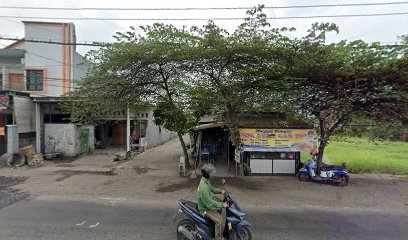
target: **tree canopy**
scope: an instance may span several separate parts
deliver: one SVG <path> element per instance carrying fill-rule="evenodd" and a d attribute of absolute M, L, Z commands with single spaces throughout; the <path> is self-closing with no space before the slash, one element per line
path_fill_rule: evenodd
<path fill-rule="evenodd" d="M 72 121 L 95 122 L 107 113 L 128 108 L 134 111 L 149 107 L 154 108 L 155 122 L 177 133 L 187 159 L 187 151 L 182 135 L 195 126 L 202 115 L 212 115 L 225 122 L 234 136 L 238 127 L 237 114 L 247 111 L 280 111 L 290 115 L 319 125 L 320 143 L 320 160 L 330 138 L 335 132 L 351 122 L 356 116 L 383 121 L 387 118 L 407 122 L 407 114 L 408 44 L 407 37 L 401 37 L 401 45 L 395 46 L 383 45 L 376 43 L 369 44 L 362 41 L 327 43 L 327 33 L 340 31 L 336 25 L 328 23 L 314 23 L 306 36 L 299 38 L 290 37 L 293 28 L 274 28 L 269 24 L 261 6 L 248 11 L 248 17 L 231 33 L 211 21 L 202 27 L 178 28 L 172 25 L 157 23 L 150 26 L 132 27 L 128 31 L 115 34 L 117 42 L 113 44 L 108 44 L 95 51 L 91 51 L 87 57 L 95 65 L 88 75 L 71 95 L 66 97 L 65 107 L 71 114 Z"/>

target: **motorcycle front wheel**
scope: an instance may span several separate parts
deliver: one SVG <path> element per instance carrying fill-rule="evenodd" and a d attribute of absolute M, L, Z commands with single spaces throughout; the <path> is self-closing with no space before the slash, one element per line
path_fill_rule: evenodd
<path fill-rule="evenodd" d="M 234 237 L 233 239 L 242 240 L 252 240 L 252 231 L 250 227 L 248 226 L 243 226 L 235 232 Z"/>

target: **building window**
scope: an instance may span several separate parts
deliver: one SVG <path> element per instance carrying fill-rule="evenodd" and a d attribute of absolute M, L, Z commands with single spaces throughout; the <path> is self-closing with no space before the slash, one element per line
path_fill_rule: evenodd
<path fill-rule="evenodd" d="M 26 70 L 26 82 L 27 90 L 30 91 L 43 91 L 44 75 L 44 74 L 43 70 Z"/>

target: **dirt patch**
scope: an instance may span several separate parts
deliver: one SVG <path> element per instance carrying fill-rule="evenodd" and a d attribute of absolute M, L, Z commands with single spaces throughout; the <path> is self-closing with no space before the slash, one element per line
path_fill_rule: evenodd
<path fill-rule="evenodd" d="M 104 186 L 109 186 L 114 184 L 116 182 L 114 180 L 110 180 L 103 183 Z"/>
<path fill-rule="evenodd" d="M 61 163 L 63 164 L 57 164 L 54 166 L 59 167 L 75 167 L 75 165 L 66 163 Z"/>
<path fill-rule="evenodd" d="M 80 156 L 74 157 L 58 157 L 50 161 L 51 162 L 55 164 L 70 163 L 71 163 L 76 160 L 80 159 L 82 156 L 81 154 Z"/>
<path fill-rule="evenodd" d="M 189 180 L 191 181 L 184 181 L 180 183 L 164 184 L 160 184 L 156 190 L 156 192 L 162 193 L 166 193 L 178 191 L 183 190 L 181 189 L 192 188 L 194 185 L 194 180 Z"/>
<path fill-rule="evenodd" d="M 245 177 L 228 177 L 226 178 L 216 178 L 212 180 L 212 185 L 215 186 L 222 186 L 222 179 L 226 179 L 226 187 L 231 186 L 229 187 L 234 187 L 246 190 L 260 190 L 263 188 L 263 184 L 258 182 L 254 182 L 248 179 L 245 179 Z M 178 183 L 166 184 L 161 184 L 157 187 L 156 192 L 165 193 L 178 191 L 189 188 L 197 188 L 201 178 L 195 178 L 193 179 L 187 179 L 183 181 Z"/>
<path fill-rule="evenodd" d="M 93 153 L 89 153 L 89 155 L 98 156 L 107 156 L 112 154 L 108 152 L 91 152 Z"/>
<path fill-rule="evenodd" d="M 113 176 L 118 174 L 116 173 L 114 173 L 114 169 L 110 169 L 112 170 L 104 171 L 89 171 L 71 170 L 63 170 L 55 171 L 54 173 L 58 174 L 62 174 L 62 176 L 57 178 L 55 181 L 60 182 L 65 180 L 73 176 L 80 175 L 96 175 Z"/>
<path fill-rule="evenodd" d="M 144 167 L 134 167 L 133 169 L 135 170 L 137 174 L 146 174 L 148 171 L 153 170 L 159 170 L 159 169 Z"/>
<path fill-rule="evenodd" d="M 402 181 L 398 179 L 379 179 L 373 178 L 369 179 L 365 178 L 353 178 L 353 179 L 352 183 L 356 185 L 366 185 L 364 186 L 371 185 L 383 186 L 386 185 L 399 185 Z"/>
<path fill-rule="evenodd" d="M 111 164 L 109 165 L 103 165 L 100 167 L 106 168 L 110 168 L 114 165 Z"/>

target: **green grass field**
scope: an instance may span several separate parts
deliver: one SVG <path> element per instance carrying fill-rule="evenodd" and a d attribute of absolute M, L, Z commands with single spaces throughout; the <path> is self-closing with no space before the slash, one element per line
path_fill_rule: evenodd
<path fill-rule="evenodd" d="M 402 175 L 408 175 L 408 143 L 402 142 L 378 141 L 374 142 L 363 138 L 347 138 L 345 139 L 332 141 L 327 147 L 325 153 L 324 162 L 331 164 L 341 164 L 346 163 L 348 169 L 355 173 L 386 173 Z M 306 158 L 306 155 L 302 155 L 302 159 Z"/>

